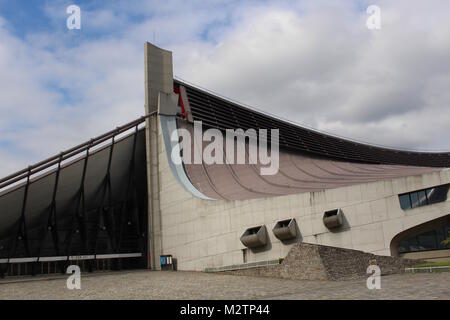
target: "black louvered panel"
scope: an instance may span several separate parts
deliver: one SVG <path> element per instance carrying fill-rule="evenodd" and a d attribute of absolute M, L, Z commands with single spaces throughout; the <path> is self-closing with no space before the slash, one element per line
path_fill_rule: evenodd
<path fill-rule="evenodd" d="M 250 129 L 280 129 L 280 147 L 291 151 L 304 153 L 305 152 L 319 156 L 348 161 L 367 163 L 408 165 L 435 167 L 450 167 L 450 153 L 433 153 L 411 152 L 385 148 L 351 141 L 325 134 L 278 119 L 217 96 L 176 80 L 175 84 L 185 86 L 194 121 L 202 121 L 204 126 L 223 130 L 241 128 L 245 130 Z"/>

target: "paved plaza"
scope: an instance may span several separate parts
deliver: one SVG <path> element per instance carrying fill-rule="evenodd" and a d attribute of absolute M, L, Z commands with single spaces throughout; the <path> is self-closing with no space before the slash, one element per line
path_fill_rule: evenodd
<path fill-rule="evenodd" d="M 240 276 L 220 274 L 211 274 L 196 272 L 175 272 L 133 271 L 131 272 L 114 272 L 102 274 L 82 275 L 80 290 L 68 290 L 66 286 L 66 278 L 60 276 L 52 278 L 26 280 L 20 279 L 16 281 L 11 278 L 0 280 L 0 299 L 446 299 L 450 299 L 450 272 L 439 273 L 403 274 L 386 276 L 382 277 L 380 290 L 371 290 L 367 289 L 365 280 L 336 282 L 332 281 L 312 281 Z"/>

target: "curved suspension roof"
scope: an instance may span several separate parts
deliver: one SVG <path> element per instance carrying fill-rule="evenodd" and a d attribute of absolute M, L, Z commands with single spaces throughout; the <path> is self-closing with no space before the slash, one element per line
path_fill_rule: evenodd
<path fill-rule="evenodd" d="M 174 80 L 176 92 L 180 85 L 186 89 L 187 101 L 183 102 L 189 106 L 189 111 L 194 121 L 202 121 L 203 125 L 207 127 L 217 128 L 222 130 L 227 129 L 240 128 L 246 130 L 251 128 L 256 129 L 279 129 L 280 148 L 291 152 L 318 156 L 336 160 L 372 164 L 384 164 L 429 167 L 450 167 L 450 152 L 423 152 L 407 151 L 381 147 L 357 142 L 323 133 L 270 116 L 215 95 L 178 80 Z"/>

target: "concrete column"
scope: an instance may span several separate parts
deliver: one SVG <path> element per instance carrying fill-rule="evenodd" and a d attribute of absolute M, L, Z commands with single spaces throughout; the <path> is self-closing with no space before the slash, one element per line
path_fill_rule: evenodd
<path fill-rule="evenodd" d="M 159 121 L 157 112 L 158 108 L 158 97 L 160 92 L 168 94 L 173 93 L 173 77 L 172 54 L 171 52 L 159 48 L 148 42 L 145 45 L 145 113 L 149 116 L 146 121 L 146 156 L 147 176 L 148 200 L 148 268 L 155 269 L 160 269 L 159 256 L 162 252 L 161 221 L 160 201 L 159 192 L 159 165 L 158 161 Z"/>
<path fill-rule="evenodd" d="M 158 98 L 159 92 L 167 93 L 168 94 L 173 93 L 173 75 L 172 52 L 159 48 L 148 42 L 145 42 L 145 88 L 146 112 L 149 113 L 156 112 L 158 107 Z"/>

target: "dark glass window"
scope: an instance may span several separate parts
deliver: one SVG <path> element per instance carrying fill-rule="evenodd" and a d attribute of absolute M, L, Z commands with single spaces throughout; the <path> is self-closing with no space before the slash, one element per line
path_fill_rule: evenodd
<path fill-rule="evenodd" d="M 445 233 L 445 229 L 444 228 L 436 230 L 436 234 L 438 246 L 441 247 L 443 246 L 442 241 L 443 241 L 447 238 L 447 234 Z"/>
<path fill-rule="evenodd" d="M 423 233 L 413 237 L 403 240 L 399 243 L 398 250 L 399 253 L 404 253 L 421 251 L 425 251 L 443 249 L 448 249 L 450 246 L 446 246 L 441 242 L 449 236 L 450 227 L 447 226 Z"/>
<path fill-rule="evenodd" d="M 421 190 L 423 191 L 419 191 L 418 194 L 419 202 L 419 206 L 422 206 L 427 205 L 427 199 L 425 190 Z"/>
<path fill-rule="evenodd" d="M 410 209 L 411 207 L 411 202 L 409 194 L 403 194 L 405 195 L 400 195 L 399 198 L 401 207 L 403 210 Z"/>
<path fill-rule="evenodd" d="M 443 185 L 431 188 L 420 190 L 415 191 L 404 194 L 399 195 L 399 200 L 401 208 L 404 210 L 437 203 L 446 201 L 448 193 L 450 188 L 450 184 L 445 184 L 447 185 Z"/>
<path fill-rule="evenodd" d="M 398 252 L 401 253 L 409 252 L 410 251 L 409 249 L 409 245 L 408 241 L 401 241 L 398 248 Z"/>
<path fill-rule="evenodd" d="M 417 237 L 418 241 L 418 243 L 420 246 L 420 250 L 431 250 L 436 249 L 438 248 L 436 235 L 437 234 L 433 231 L 425 233 L 424 233 L 420 235 Z"/>
<path fill-rule="evenodd" d="M 413 237 L 409 239 L 408 240 L 408 247 L 409 251 L 415 252 L 416 251 L 420 251 L 420 246 L 418 242 L 417 237 Z"/>
<path fill-rule="evenodd" d="M 429 198 L 428 196 L 429 202 L 430 204 L 442 202 L 447 200 L 447 196 L 449 189 L 449 185 L 444 185 L 446 186 L 442 186 L 436 187 L 431 189 L 430 194 Z"/>
<path fill-rule="evenodd" d="M 410 193 L 411 200 L 411 204 L 412 208 L 415 208 L 419 206 L 419 201 L 418 194 L 417 192 L 414 192 Z"/>
<path fill-rule="evenodd" d="M 431 198 L 434 191 L 434 188 L 430 188 L 425 190 L 427 197 L 427 199 L 429 199 Z M 429 201 L 429 203 L 431 203 L 430 199 Z"/>

